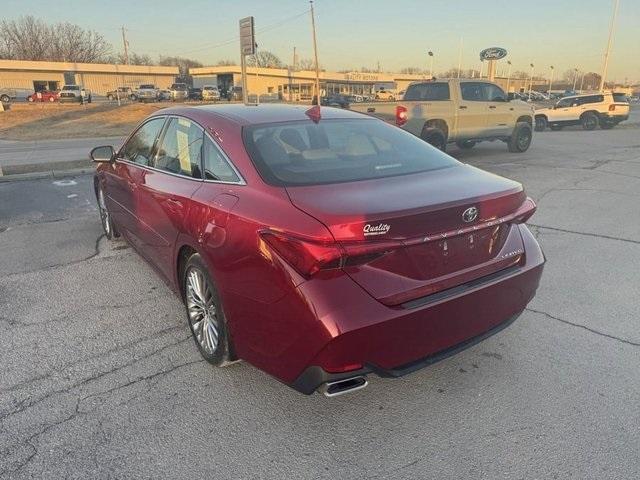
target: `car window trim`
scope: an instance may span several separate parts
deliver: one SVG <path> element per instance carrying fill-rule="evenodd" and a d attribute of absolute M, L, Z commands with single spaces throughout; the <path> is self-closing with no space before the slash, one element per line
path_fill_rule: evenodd
<path fill-rule="evenodd" d="M 220 146 L 204 127 L 194 120 L 183 115 L 170 114 L 172 115 L 157 115 L 148 119 L 137 128 L 125 141 L 119 150 L 114 161 L 142 168 L 148 170 L 167 174 L 173 176 L 199 182 L 244 186 L 247 184 L 242 175 Z M 138 164 L 120 156 L 121 152 L 132 137 L 145 125 L 153 120 L 160 119 L 164 119 L 164 122 L 154 142 L 151 152 L 151 157 L 155 159 L 159 142 L 163 138 L 171 118 L 184 118 L 190 121 L 199 127 L 202 131 L 212 142 L 222 155 L 223 159 L 227 162 L 239 179 L 239 182 L 234 182 L 214 180 L 210 180 L 202 178 L 196 178 L 146 165 Z M 204 175 L 203 165 L 205 155 L 201 154 L 201 170 Z M 204 153 L 204 140 L 201 147 L 202 153 Z"/>

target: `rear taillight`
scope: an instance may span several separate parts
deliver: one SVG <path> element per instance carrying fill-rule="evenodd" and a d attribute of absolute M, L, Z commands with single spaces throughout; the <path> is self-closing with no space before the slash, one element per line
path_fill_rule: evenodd
<path fill-rule="evenodd" d="M 610 104 L 608 108 L 609 111 L 615 111 L 615 104 Z"/>
<path fill-rule="evenodd" d="M 338 269 L 344 267 L 362 265 L 370 262 L 403 245 L 401 241 L 377 242 L 351 242 L 341 243 L 317 241 L 271 230 L 266 230 L 260 233 L 260 237 L 293 268 L 305 277 L 309 277 L 322 270 Z"/>
<path fill-rule="evenodd" d="M 397 126 L 401 126 L 405 124 L 407 122 L 408 116 L 408 111 L 406 107 L 399 105 L 397 107 L 396 105 L 396 110 L 395 121 Z"/>
<path fill-rule="evenodd" d="M 528 196 L 523 203 L 514 213 L 514 223 L 524 223 L 536 212 L 537 207 L 534 201 Z"/>

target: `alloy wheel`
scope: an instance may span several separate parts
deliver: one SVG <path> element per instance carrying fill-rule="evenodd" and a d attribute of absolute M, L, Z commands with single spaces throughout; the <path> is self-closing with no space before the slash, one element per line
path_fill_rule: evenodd
<path fill-rule="evenodd" d="M 202 271 L 195 267 L 190 267 L 186 274 L 186 301 L 189 320 L 194 334 L 200 346 L 207 354 L 211 355 L 215 353 L 220 343 L 220 330 L 218 313 L 213 294 L 206 277 Z"/>
<path fill-rule="evenodd" d="M 98 203 L 101 220 L 102 225 L 106 235 L 109 237 L 111 234 L 111 228 L 110 215 L 107 208 L 104 196 L 103 190 L 99 188 L 98 193 Z"/>

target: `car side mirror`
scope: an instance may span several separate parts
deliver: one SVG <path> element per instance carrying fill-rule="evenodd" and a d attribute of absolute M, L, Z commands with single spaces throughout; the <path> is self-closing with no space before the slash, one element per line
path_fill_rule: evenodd
<path fill-rule="evenodd" d="M 89 155 L 92 161 L 98 163 L 107 163 L 112 161 L 115 155 L 114 148 L 109 145 L 107 146 L 102 146 L 96 147 L 92 149 Z"/>

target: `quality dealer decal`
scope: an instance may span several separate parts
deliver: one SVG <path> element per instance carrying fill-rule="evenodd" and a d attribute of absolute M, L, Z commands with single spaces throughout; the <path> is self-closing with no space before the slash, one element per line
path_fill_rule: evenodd
<path fill-rule="evenodd" d="M 363 232 L 364 236 L 383 235 L 388 233 L 390 229 L 390 225 L 381 223 L 377 225 L 366 224 L 363 228 Z"/>

